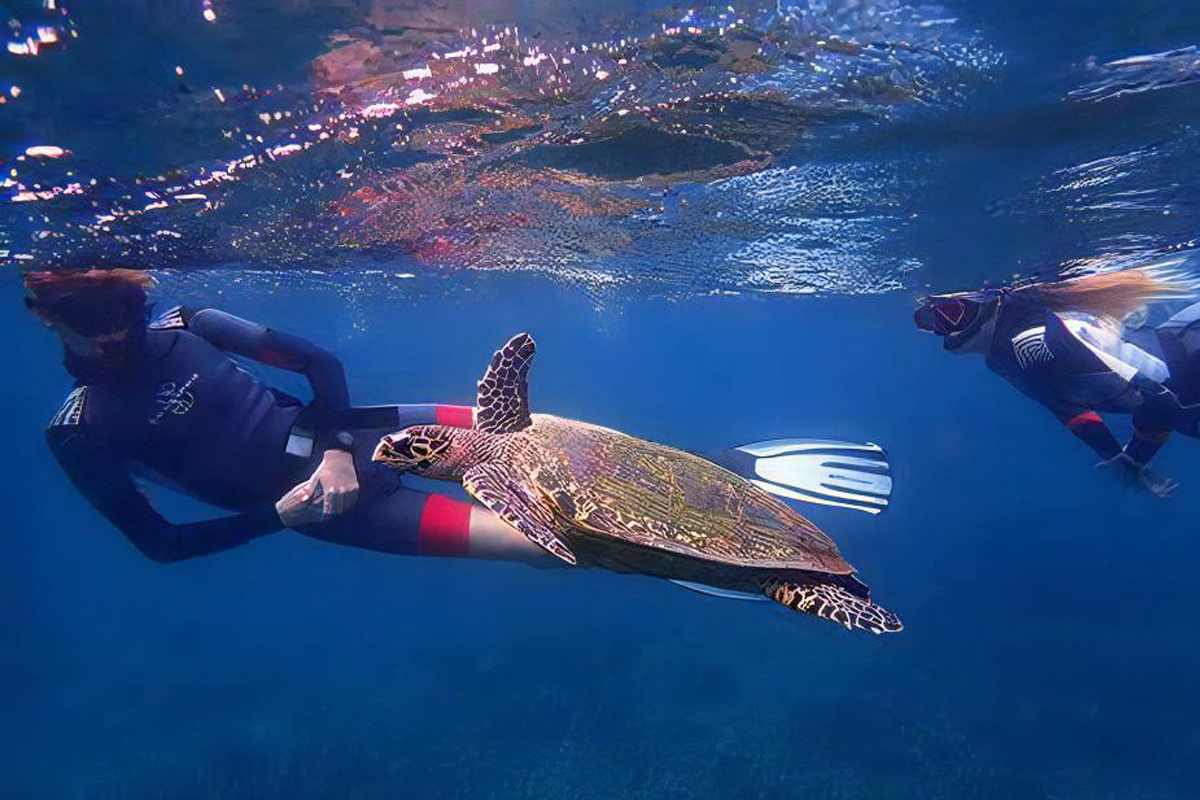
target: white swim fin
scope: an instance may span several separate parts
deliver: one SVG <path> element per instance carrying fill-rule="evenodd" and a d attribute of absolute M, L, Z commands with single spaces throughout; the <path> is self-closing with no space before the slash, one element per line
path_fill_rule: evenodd
<path fill-rule="evenodd" d="M 851 443 L 822 439 L 788 438 L 750 443 L 726 450 L 716 461 L 722 466 L 748 479 L 770 493 L 793 500 L 856 510 L 877 515 L 888 507 L 893 485 L 887 453 L 874 443 Z"/>

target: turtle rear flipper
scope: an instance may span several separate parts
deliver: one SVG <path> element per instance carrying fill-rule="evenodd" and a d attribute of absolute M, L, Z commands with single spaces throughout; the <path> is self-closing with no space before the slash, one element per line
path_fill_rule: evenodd
<path fill-rule="evenodd" d="M 537 498 L 532 497 L 521 482 L 520 476 L 513 474 L 508 467 L 493 463 L 486 463 L 471 468 L 463 475 L 462 485 L 472 496 L 506 522 L 516 528 L 529 539 L 557 557 L 570 564 L 576 564 L 576 557 L 562 537 L 562 524 L 552 511 L 540 503 Z"/>
<path fill-rule="evenodd" d="M 826 583 L 801 584 L 782 581 L 770 581 L 764 587 L 764 593 L 771 599 L 793 610 L 810 614 L 839 623 L 849 629 L 859 628 L 873 633 L 900 632 L 904 626 L 895 615 L 882 607 L 852 594 L 840 586 Z"/>

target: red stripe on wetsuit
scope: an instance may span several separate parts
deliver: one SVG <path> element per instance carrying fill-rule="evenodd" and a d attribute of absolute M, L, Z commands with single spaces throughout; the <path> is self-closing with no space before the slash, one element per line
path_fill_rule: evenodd
<path fill-rule="evenodd" d="M 470 406 L 442 405 L 435 405 L 435 414 L 436 424 L 452 427 L 465 428 L 473 428 L 474 422 L 474 408 Z"/>
<path fill-rule="evenodd" d="M 1097 412 L 1088 410 L 1080 413 L 1072 417 L 1066 421 L 1066 426 L 1073 431 L 1077 428 L 1086 425 L 1100 423 L 1102 424 L 1103 420 Z"/>
<path fill-rule="evenodd" d="M 423 510 L 418 531 L 416 549 L 417 555 L 448 556 L 462 556 L 468 554 L 469 549 L 471 504 L 434 494 L 428 497 Z"/>
<path fill-rule="evenodd" d="M 1088 409 L 1071 417 L 1065 421 L 1065 425 L 1076 436 L 1085 443 L 1096 453 L 1104 459 L 1110 459 L 1120 454 L 1122 450 L 1120 445 L 1097 412 Z"/>
<path fill-rule="evenodd" d="M 418 555 L 445 556 L 465 556 L 469 551 L 471 504 L 434 494 L 426 501 L 420 522 L 416 547 Z M 435 405 L 436 424 L 461 428 L 472 428 L 474 424 L 473 406 Z"/>

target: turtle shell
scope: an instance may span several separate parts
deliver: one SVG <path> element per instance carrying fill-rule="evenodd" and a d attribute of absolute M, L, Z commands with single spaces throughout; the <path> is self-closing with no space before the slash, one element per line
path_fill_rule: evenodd
<path fill-rule="evenodd" d="M 855 572 L 842 557 L 833 541 L 805 517 L 747 480 L 699 456 L 591 424 L 534 413 L 531 425 L 515 435 L 505 448 L 513 466 L 526 475 L 562 519 L 579 533 L 610 537 L 645 547 L 737 566 L 779 569 L 795 569 L 841 574 Z"/>

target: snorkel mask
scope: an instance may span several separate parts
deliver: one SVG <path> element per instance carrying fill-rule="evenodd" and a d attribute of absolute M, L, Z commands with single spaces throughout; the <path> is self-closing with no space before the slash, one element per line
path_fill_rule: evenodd
<path fill-rule="evenodd" d="M 30 295 L 25 297 L 25 304 L 48 324 L 59 326 L 65 342 L 72 339 L 85 343 L 84 351 L 68 352 L 68 361 L 78 366 L 85 361 L 101 369 L 117 369 L 139 349 L 144 337 L 148 313 L 147 297 L 143 286 L 133 282 L 118 280 L 74 281 L 49 277 L 36 282 Z"/>
<path fill-rule="evenodd" d="M 944 346 L 949 350 L 957 350 L 972 339 L 988 322 L 994 319 L 1006 290 L 984 290 L 980 291 L 926 296 L 919 299 L 919 305 L 914 314 L 914 322 L 919 330 L 936 334 L 944 338 Z"/>

